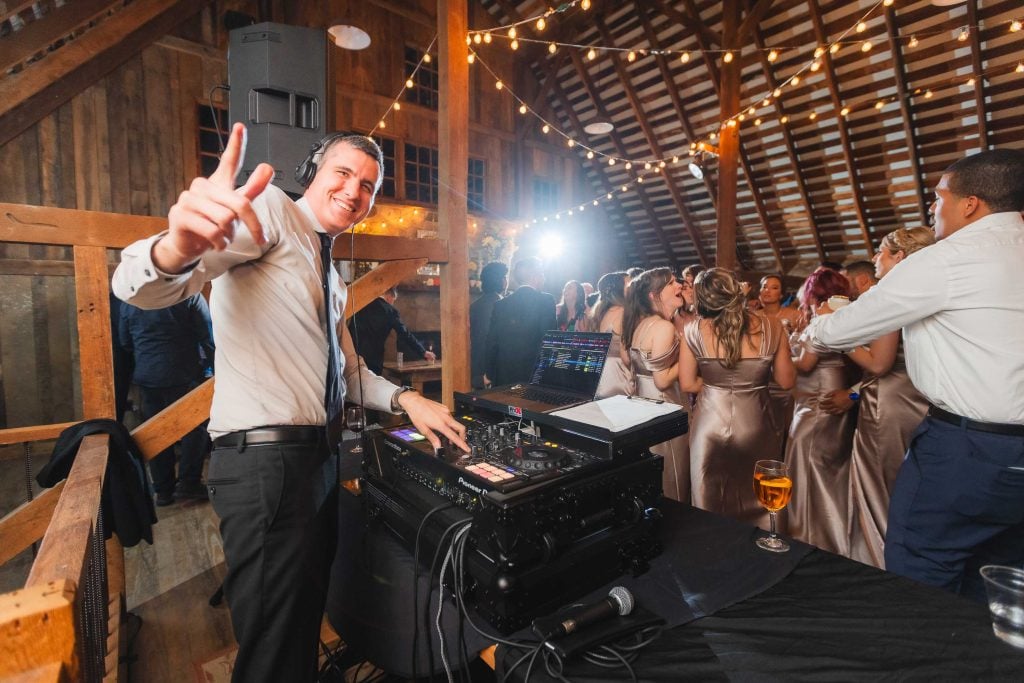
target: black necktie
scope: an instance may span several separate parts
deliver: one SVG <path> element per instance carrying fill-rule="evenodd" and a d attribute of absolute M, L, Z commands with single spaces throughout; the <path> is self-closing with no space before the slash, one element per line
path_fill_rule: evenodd
<path fill-rule="evenodd" d="M 344 381 L 341 374 L 340 351 L 337 335 L 337 328 L 333 313 L 331 279 L 331 250 L 332 240 L 330 236 L 324 233 L 318 233 L 321 244 L 321 257 L 325 313 L 327 329 L 328 357 L 324 403 L 326 414 L 326 428 L 329 447 L 332 453 L 337 451 L 341 438 L 343 426 L 343 409 Z"/>

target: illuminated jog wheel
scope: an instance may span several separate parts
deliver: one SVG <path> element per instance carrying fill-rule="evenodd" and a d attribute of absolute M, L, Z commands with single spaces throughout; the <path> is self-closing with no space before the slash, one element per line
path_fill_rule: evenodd
<path fill-rule="evenodd" d="M 556 468 L 568 461 L 568 456 L 540 448 L 532 447 L 533 448 L 521 447 L 515 449 L 508 459 L 508 464 L 523 471 L 543 471 Z"/>

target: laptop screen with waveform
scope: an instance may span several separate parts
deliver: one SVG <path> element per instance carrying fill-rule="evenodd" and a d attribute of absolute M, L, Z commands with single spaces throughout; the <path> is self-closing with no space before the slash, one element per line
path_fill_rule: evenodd
<path fill-rule="evenodd" d="M 550 331 L 544 334 L 539 356 L 530 384 L 555 389 L 561 389 L 586 394 L 592 397 L 596 392 L 605 363 L 612 335 L 604 333 L 566 332 Z"/>

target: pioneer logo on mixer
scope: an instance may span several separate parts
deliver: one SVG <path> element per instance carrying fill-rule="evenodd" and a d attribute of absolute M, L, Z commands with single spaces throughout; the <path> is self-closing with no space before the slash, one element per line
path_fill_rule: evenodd
<path fill-rule="evenodd" d="M 470 483 L 466 481 L 463 477 L 459 476 L 458 479 L 458 483 L 464 487 L 478 494 L 483 495 L 484 491 L 482 488 Z"/>

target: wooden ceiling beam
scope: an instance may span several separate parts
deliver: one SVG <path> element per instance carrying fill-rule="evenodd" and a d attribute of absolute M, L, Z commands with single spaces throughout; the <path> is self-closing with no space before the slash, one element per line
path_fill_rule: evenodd
<path fill-rule="evenodd" d="M 781 251 L 778 245 L 764 204 L 754 185 L 752 168 L 745 150 L 741 146 L 739 150 L 739 157 L 751 194 L 754 199 L 756 209 L 761 220 L 763 229 L 768 239 L 780 270 L 785 270 L 785 265 L 781 256 Z M 704 36 L 698 34 L 696 37 L 708 75 L 710 81 L 717 96 L 721 95 L 721 77 L 714 60 L 708 50 L 709 46 Z M 718 203 L 715 199 L 717 192 L 709 183 L 709 191 L 713 199 L 712 201 L 717 213 Z M 738 230 L 738 223 L 736 234 L 746 240 L 745 236 Z M 658 0 L 646 0 L 655 5 L 659 4 Z"/>
<path fill-rule="evenodd" d="M 584 136 L 583 127 L 577 116 L 567 95 L 559 83 L 554 82 L 552 91 L 560 100 L 568 118 L 578 137 Z M 599 164 L 592 161 L 590 165 L 605 189 L 606 194 L 614 193 L 614 187 L 601 168 Z M 649 254 L 639 239 L 633 239 L 625 242 L 634 246 L 636 250 L 636 255 L 640 261 L 646 263 L 650 262 Z M 630 227 L 632 223 L 624 213 L 620 204 L 616 203 L 615 207 L 621 221 L 625 227 Z"/>
<path fill-rule="evenodd" d="M 785 124 L 780 124 L 780 129 L 801 198 L 808 220 L 808 227 L 814 241 L 814 245 L 820 261 L 826 260 L 826 255 L 811 202 L 806 180 L 802 171 L 797 151 L 791 133 Z M 753 36 L 767 85 L 773 89 L 778 86 L 774 81 L 770 66 L 764 51 L 765 44 L 760 29 L 756 27 L 753 30 Z M 779 98 L 773 98 L 773 102 L 780 119 L 786 115 L 785 111 Z"/>
<path fill-rule="evenodd" d="M 721 35 L 708 27 L 701 18 L 697 9 L 691 0 L 686 1 L 687 13 L 682 12 L 662 0 L 653 0 L 657 9 L 671 20 L 704 38 L 706 42 L 713 46 L 718 47 L 723 46 L 723 39 Z"/>
<path fill-rule="evenodd" d="M 859 182 L 859 178 L 846 119 L 839 113 L 843 105 L 831 52 L 826 50 L 822 56 L 822 66 L 830 94 L 832 110 L 835 115 L 840 136 L 842 150 L 855 209 L 860 228 L 868 253 L 873 253 L 874 248 Z M 824 28 L 822 16 L 817 0 L 808 0 L 812 23 L 817 43 L 821 45 L 827 45 L 829 41 Z"/>
<path fill-rule="evenodd" d="M 916 195 L 917 203 L 923 225 L 928 225 L 928 211 L 925 199 L 924 183 L 919 160 L 918 145 L 910 103 L 910 99 L 905 76 L 905 64 L 901 49 L 901 43 L 898 37 L 898 29 L 894 6 L 884 7 L 884 15 L 893 62 L 893 68 L 902 117 L 904 133 L 907 141 L 911 169 L 917 191 Z"/>
<path fill-rule="evenodd" d="M 985 103 L 985 95 L 983 71 L 980 43 L 977 5 L 979 0 L 967 0 L 967 16 L 970 27 L 972 69 L 975 76 L 974 91 L 977 116 L 977 123 L 979 139 L 979 145 L 982 150 L 988 149 L 989 145 L 987 119 Z"/>
<path fill-rule="evenodd" d="M 609 57 L 624 89 L 632 110 L 653 154 L 655 159 L 664 159 L 665 154 L 644 114 L 643 108 L 632 86 L 630 77 L 618 55 L 612 52 Z M 671 175 L 667 169 L 661 169 L 661 175 L 666 183 L 672 200 L 693 243 L 701 263 L 706 266 L 709 261 L 703 245 L 700 234 L 686 206 L 685 200 Z M 595 17 L 594 22 L 605 45 L 614 46 L 614 40 L 601 17 Z"/>
<path fill-rule="evenodd" d="M 66 44 L 18 72 L 0 79 L 0 145 L 5 144 L 44 117 L 99 80 L 200 10 L 211 0 L 149 0 L 131 3 L 75 40 Z"/>
<path fill-rule="evenodd" d="M 659 239 L 667 257 L 676 271 L 679 267 L 677 258 L 663 230 L 657 220 L 656 213 L 642 184 L 638 184 L 636 188 L 637 195 L 651 219 L 651 225 Z M 595 86 L 586 69 L 578 52 L 573 50 L 570 55 L 578 76 L 585 87 L 599 115 L 610 122 L 611 118 L 604 106 L 600 93 Z M 628 159 L 632 156 L 627 149 L 616 132 L 612 131 L 609 136 L 615 147 L 620 158 Z M 575 113 L 570 102 L 565 98 L 567 111 Z M 600 173 L 604 173 L 603 167 L 597 167 Z M 581 127 L 579 134 L 583 135 Z"/>
<path fill-rule="evenodd" d="M 768 10 L 772 7 L 774 0 L 759 0 L 748 12 L 737 29 L 735 39 L 734 45 L 740 47 L 745 43 L 747 38 L 764 17 Z"/>
<path fill-rule="evenodd" d="M 0 41 L 0 73 L 6 74 L 19 65 L 23 65 L 37 55 L 47 53 L 54 44 L 124 6 L 123 0 L 78 0 L 53 9 L 45 16 L 45 20 L 33 21 L 20 31 L 9 34 Z"/>

